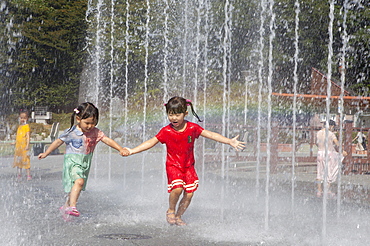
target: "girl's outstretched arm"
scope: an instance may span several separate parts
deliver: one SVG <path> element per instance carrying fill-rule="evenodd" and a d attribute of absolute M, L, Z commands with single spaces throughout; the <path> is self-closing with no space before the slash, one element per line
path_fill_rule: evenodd
<path fill-rule="evenodd" d="M 159 141 L 156 137 L 153 137 L 153 138 L 146 141 L 136 147 L 132 149 L 129 149 L 130 153 L 130 155 L 133 154 L 135 154 L 149 149 L 156 145 Z"/>
<path fill-rule="evenodd" d="M 112 139 L 108 137 L 105 136 L 101 141 L 110 147 L 114 148 L 115 149 L 120 152 L 121 157 L 122 156 L 126 156 L 129 155 L 129 150 L 126 148 L 121 147 L 119 144 Z"/>
<path fill-rule="evenodd" d="M 46 157 L 53 151 L 58 148 L 58 147 L 64 143 L 62 140 L 58 139 L 56 139 L 48 148 L 44 153 L 40 153 L 38 156 L 38 159 L 42 159 Z"/>
<path fill-rule="evenodd" d="M 220 134 L 206 130 L 203 130 L 201 134 L 201 136 L 226 144 L 228 144 L 234 148 L 238 151 L 244 148 L 245 146 L 245 142 L 242 142 L 237 140 L 239 136 L 239 135 L 231 139 L 228 138 L 223 136 Z"/>

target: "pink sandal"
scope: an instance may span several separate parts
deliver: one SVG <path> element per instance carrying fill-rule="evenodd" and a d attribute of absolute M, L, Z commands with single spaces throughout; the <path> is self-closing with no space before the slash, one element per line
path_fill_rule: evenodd
<path fill-rule="evenodd" d="M 77 209 L 76 207 L 68 207 L 65 211 L 65 213 L 73 216 L 78 217 L 80 216 L 80 214 Z"/>

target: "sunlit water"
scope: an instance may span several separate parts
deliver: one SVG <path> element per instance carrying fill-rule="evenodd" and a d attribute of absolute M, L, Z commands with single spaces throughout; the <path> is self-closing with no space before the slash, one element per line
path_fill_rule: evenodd
<path fill-rule="evenodd" d="M 141 154 L 125 158 L 113 154 L 111 181 L 108 181 L 108 163 L 104 162 L 105 154 L 100 156 L 96 180 L 91 174 L 86 191 L 82 193 L 78 205 L 81 215 L 69 222 L 64 221 L 58 211 L 64 200 L 61 181 L 62 156 L 50 156 L 41 161 L 32 159 L 33 180 L 28 182 L 24 180 L 18 182 L 15 178 L 15 170 L 9 167 L 12 158 L 1 158 L 1 197 L 0 206 L 2 210 L 0 217 L 2 224 L 0 229 L 1 245 L 121 245 L 122 241 L 102 238 L 98 236 L 109 233 L 139 233 L 153 238 L 137 241 L 138 245 L 153 245 L 154 240 L 162 238 L 163 242 L 173 242 L 182 241 L 186 245 L 321 245 L 322 200 L 314 196 L 314 185 L 311 181 L 305 182 L 297 182 L 294 213 L 292 218 L 289 177 L 285 179 L 271 174 L 271 180 L 269 231 L 264 230 L 264 200 L 263 196 L 256 200 L 255 175 L 230 171 L 229 178 L 225 188 L 223 205 L 220 202 L 222 179 L 219 168 L 206 166 L 205 179 L 195 194 L 193 201 L 183 218 L 188 222 L 188 226 L 182 227 L 169 226 L 165 220 L 165 214 L 168 204 L 168 195 L 162 178 L 163 172 L 162 153 L 149 153 L 145 166 L 144 183 L 140 164 Z M 369 207 L 347 201 L 342 207 L 342 216 L 337 220 L 335 200 L 329 200 L 327 206 L 327 245 L 367 245 L 370 239 L 368 232 L 369 222 Z M 123 168 L 126 164 L 126 185 L 123 185 Z M 192 240 L 203 244 L 191 244 Z M 222 209 L 223 218 L 219 217 Z"/>
<path fill-rule="evenodd" d="M 291 175 L 275 175 L 268 169 L 266 174 L 260 168 L 266 164 L 260 162 L 261 125 L 267 122 L 262 122 L 264 85 L 267 76 L 269 95 L 271 88 L 274 57 L 272 56 L 274 33 L 274 20 L 273 1 L 262 1 L 259 10 L 260 26 L 258 48 L 258 66 L 252 69 L 257 71 L 258 85 L 257 150 L 256 170 L 249 172 L 238 172 L 230 168 L 228 148 L 222 146 L 219 155 L 220 164 L 210 166 L 203 160 L 196 165 L 202 181 L 190 207 L 183 218 L 190 224 L 182 228 L 167 226 L 164 217 L 168 201 L 164 172 L 164 154 L 150 152 L 123 159 L 115 154 L 97 153 L 95 158 L 86 192 L 82 193 L 79 204 L 82 216 L 69 222 L 63 221 L 57 209 L 65 202 L 61 182 L 62 156 L 51 156 L 42 161 L 32 160 L 33 181 L 15 180 L 15 169 L 10 168 L 12 158 L 0 159 L 1 175 L 1 198 L 0 207 L 3 211 L 0 215 L 2 225 L 0 232 L 2 245 L 122 245 L 122 241 L 118 242 L 98 237 L 106 233 L 138 232 L 173 243 L 188 245 L 194 240 L 200 245 L 309 245 L 319 245 L 324 242 L 328 245 L 366 245 L 370 238 L 367 229 L 369 225 L 369 206 L 365 203 L 358 203 L 355 198 L 343 197 L 343 201 L 317 199 L 314 195 L 314 176 L 304 182 L 295 180 L 301 175 L 294 171 L 295 162 L 293 153 Z M 201 1 L 196 5 L 189 1 L 185 2 L 182 20 L 185 24 L 174 27 L 184 33 L 179 39 L 178 53 L 174 52 L 175 41 L 171 39 L 174 35 L 173 22 L 169 23 L 169 19 L 173 18 L 172 7 L 177 1 L 163 0 L 164 27 L 163 34 L 164 47 L 162 85 L 164 103 L 175 93 L 184 94 L 190 80 L 195 91 L 189 94 L 197 108 L 198 91 L 204 90 L 202 112 L 207 120 L 207 91 L 214 81 L 208 81 L 212 63 L 219 63 L 222 80 L 222 118 L 220 134 L 229 135 L 230 109 L 230 75 L 232 32 L 233 25 L 231 21 L 234 9 L 231 1 L 225 1 L 223 31 L 216 48 L 208 44 L 208 31 L 212 21 L 211 4 L 208 0 Z M 99 107 L 101 90 L 106 61 L 102 61 L 104 44 L 101 19 L 103 1 L 89 1 L 88 17 L 96 9 L 94 22 L 97 26 L 95 36 L 87 38 L 92 56 L 89 61 L 94 75 L 88 78 L 91 90 L 85 95 Z M 124 94 L 122 111 L 124 132 L 123 138 L 125 142 L 128 134 L 129 100 L 128 90 L 130 46 L 130 1 L 126 1 L 125 39 L 121 41 L 125 47 L 124 68 Z M 150 29 L 150 6 L 147 0 L 146 22 L 142 24 L 145 31 L 145 65 L 144 70 L 145 76 L 143 99 L 142 140 L 146 140 L 147 87 L 150 82 L 148 71 L 149 43 L 153 35 Z M 110 43 L 110 79 L 109 136 L 113 133 L 113 91 L 115 87 L 114 36 L 114 1 L 111 1 L 110 19 L 113 24 Z M 296 29 L 296 41 L 295 70 L 298 66 L 299 56 L 298 43 L 299 37 Z M 217 59 L 207 60 L 210 49 L 220 55 Z M 172 83 L 176 80 L 181 80 L 182 88 L 173 88 Z M 154 245 L 152 241 L 140 241 L 135 245 Z M 268 132 L 271 133 L 271 117 L 268 121 Z M 271 101 L 269 96 L 267 110 L 271 110 Z M 297 11 L 296 22 L 299 22 L 299 5 Z M 331 42 L 328 46 L 330 57 L 332 53 Z M 366 196 L 368 191 L 365 187 L 361 192 Z M 331 75 L 331 62 L 329 62 L 329 80 Z M 202 156 L 205 151 L 204 146 L 198 155 Z M 294 81 L 298 82 L 297 75 L 294 71 Z M 352 187 L 351 183 L 344 183 L 345 187 Z M 245 112 L 245 123 L 248 109 L 246 105 Z M 268 67 L 263 66 L 268 59 Z M 342 87 L 346 78 L 342 77 Z M 271 154 L 267 151 L 268 161 Z M 268 48 L 269 54 L 263 53 Z"/>

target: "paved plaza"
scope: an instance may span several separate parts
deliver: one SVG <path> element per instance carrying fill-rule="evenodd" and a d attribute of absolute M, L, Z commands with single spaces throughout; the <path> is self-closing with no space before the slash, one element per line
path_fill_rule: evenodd
<path fill-rule="evenodd" d="M 65 195 L 62 188 L 61 177 L 63 155 L 52 155 L 43 160 L 37 160 L 34 156 L 31 162 L 33 181 L 16 180 L 16 169 L 11 168 L 12 157 L 0 158 L 1 191 L 0 218 L 2 223 L 0 231 L 1 238 L 0 245 L 125 245 L 200 245 L 319 245 L 324 243 L 328 245 L 367 245 L 370 240 L 369 229 L 370 222 L 369 209 L 366 198 L 368 190 L 368 176 L 342 176 L 343 194 L 339 215 L 337 200 L 333 199 L 327 201 L 326 210 L 326 221 L 323 225 L 323 201 L 314 196 L 314 173 L 297 174 L 293 198 L 291 189 L 291 180 L 289 172 L 271 175 L 269 193 L 266 197 L 264 173 L 260 175 L 260 188 L 256 188 L 256 173 L 230 168 L 223 174 L 218 165 L 207 165 L 203 174 L 201 167 L 197 167 L 200 180 L 200 186 L 194 197 L 191 205 L 183 218 L 189 224 L 183 227 L 171 226 L 166 223 L 165 218 L 168 197 L 164 172 L 164 157 L 162 153 L 144 153 L 124 158 L 115 153 L 111 155 L 96 153 L 88 182 L 86 191 L 82 192 L 78 205 L 81 216 L 65 222 L 57 209 L 64 203 Z M 323 228 L 325 228 L 325 240 L 323 241 Z"/>

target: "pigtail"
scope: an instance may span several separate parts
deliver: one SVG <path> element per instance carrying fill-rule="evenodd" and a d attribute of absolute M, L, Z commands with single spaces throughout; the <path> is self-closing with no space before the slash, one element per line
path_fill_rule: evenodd
<path fill-rule="evenodd" d="M 71 125 L 69 129 L 70 131 L 74 125 L 74 121 L 76 116 L 77 116 L 82 112 L 77 108 L 81 107 L 79 105 L 78 107 L 74 109 L 72 114 L 71 117 Z"/>
<path fill-rule="evenodd" d="M 192 102 L 188 99 L 186 99 L 186 103 L 188 107 L 189 105 L 191 107 L 191 111 L 193 115 L 197 118 L 199 122 L 203 122 L 202 121 L 198 115 L 196 113 L 193 107 Z"/>
<path fill-rule="evenodd" d="M 75 112 L 73 112 L 71 116 L 71 125 L 69 129 L 70 130 L 71 130 L 74 124 Z"/>

